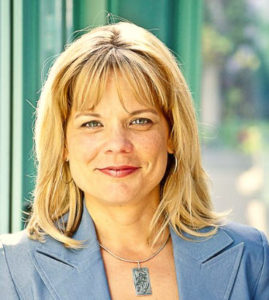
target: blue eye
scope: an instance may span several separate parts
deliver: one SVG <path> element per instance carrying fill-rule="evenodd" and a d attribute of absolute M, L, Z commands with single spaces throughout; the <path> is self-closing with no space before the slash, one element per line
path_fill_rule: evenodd
<path fill-rule="evenodd" d="M 135 125 L 145 125 L 150 124 L 153 122 L 149 119 L 145 118 L 139 118 L 134 120 L 130 123 L 133 123 Z"/>
<path fill-rule="evenodd" d="M 82 124 L 82 127 L 86 127 L 91 128 L 101 127 L 103 125 L 99 126 L 98 124 L 102 124 L 98 121 L 94 120 L 90 121 L 87 122 Z"/>

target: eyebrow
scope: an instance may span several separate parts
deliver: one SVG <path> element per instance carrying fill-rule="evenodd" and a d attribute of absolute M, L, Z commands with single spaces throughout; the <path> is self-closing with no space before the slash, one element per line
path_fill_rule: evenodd
<path fill-rule="evenodd" d="M 158 112 L 156 110 L 152 109 L 143 109 L 139 110 L 136 110 L 128 114 L 132 116 L 134 115 L 138 115 L 137 114 L 149 112 L 154 114 L 157 115 L 158 115 Z M 101 118 L 101 115 L 96 113 L 86 112 L 81 112 L 83 113 L 78 113 L 75 118 L 77 118 L 81 116 L 91 116 Z"/>

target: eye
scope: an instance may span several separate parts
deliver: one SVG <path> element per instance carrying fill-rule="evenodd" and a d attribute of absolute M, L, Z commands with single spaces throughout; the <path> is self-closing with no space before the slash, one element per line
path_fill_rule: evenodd
<path fill-rule="evenodd" d="M 93 120 L 91 121 L 89 121 L 82 124 L 82 127 L 92 128 L 101 127 L 102 125 L 99 121 Z"/>
<path fill-rule="evenodd" d="M 152 124 L 152 121 L 150 119 L 144 118 L 139 118 L 137 119 L 136 119 L 132 121 L 131 120 L 131 124 L 138 125 L 145 125 Z"/>

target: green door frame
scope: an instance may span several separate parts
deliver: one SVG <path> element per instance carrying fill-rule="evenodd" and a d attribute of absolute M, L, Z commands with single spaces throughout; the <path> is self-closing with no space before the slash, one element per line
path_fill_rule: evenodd
<path fill-rule="evenodd" d="M 21 229 L 21 215 L 23 195 L 23 180 L 24 176 L 23 171 L 23 158 L 25 154 L 23 150 L 23 95 L 23 53 L 22 49 L 23 45 L 23 0 L 13 1 L 12 14 L 12 47 L 11 51 L 12 55 L 12 95 L 11 99 L 12 103 L 12 117 L 11 148 L 11 156 L 12 160 L 11 167 L 11 231 L 13 232 Z"/>
<path fill-rule="evenodd" d="M 9 1 L 0 0 L 0 76 L 0 192 L 1 196 L 0 203 L 0 233 L 6 232 L 10 231 L 10 191 L 10 144 L 11 122 L 11 50 L 11 42 L 10 38 L 11 34 L 11 6 Z"/>
<path fill-rule="evenodd" d="M 195 101 L 196 109 L 198 112 L 200 105 L 201 74 L 201 31 L 203 20 L 203 0 L 182 0 L 178 2 L 177 11 L 177 25 L 176 31 L 178 32 L 176 41 L 175 50 L 179 55 L 179 59 L 182 65 L 182 69 L 185 76 L 189 85 Z"/>

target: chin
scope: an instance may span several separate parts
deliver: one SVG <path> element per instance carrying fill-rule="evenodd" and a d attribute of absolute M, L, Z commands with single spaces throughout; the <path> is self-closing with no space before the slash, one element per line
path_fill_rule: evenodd
<path fill-rule="evenodd" d="M 119 193 L 112 195 L 114 194 L 108 193 L 109 197 L 104 199 L 103 197 L 103 201 L 110 205 L 115 206 L 119 205 L 123 206 L 134 203 L 137 201 L 137 196 L 134 195 L 133 198 L 130 194 L 130 193 L 119 194 Z"/>
<path fill-rule="evenodd" d="M 96 191 L 96 193 L 92 190 L 88 188 L 89 192 L 85 191 L 84 194 L 85 199 L 88 199 L 97 203 L 101 203 L 109 205 L 124 205 L 130 203 L 135 202 L 135 199 L 137 199 L 137 193 L 131 193 L 133 192 L 128 189 L 124 188 L 118 189 L 120 188 L 114 189 L 110 187 L 104 187 L 99 189 L 99 191 Z"/>

